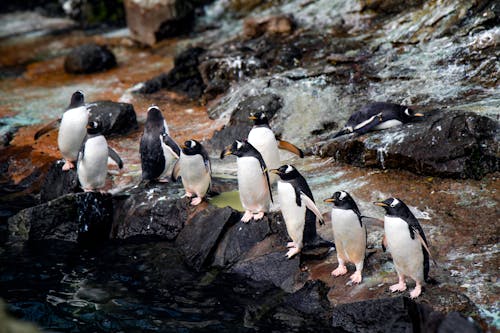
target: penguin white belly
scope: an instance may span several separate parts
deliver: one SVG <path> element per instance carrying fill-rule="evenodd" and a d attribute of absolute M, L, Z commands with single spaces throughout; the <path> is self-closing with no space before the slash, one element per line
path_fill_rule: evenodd
<path fill-rule="evenodd" d="M 268 211 L 270 203 L 270 196 L 268 187 L 265 176 L 257 159 L 253 157 L 242 157 L 238 157 L 237 162 L 238 185 L 241 204 L 245 209 L 255 213 Z"/>
<path fill-rule="evenodd" d="M 278 146 L 275 136 L 272 130 L 266 127 L 256 127 L 251 130 L 248 136 L 248 142 L 254 146 L 258 150 L 262 156 L 268 170 L 275 169 L 280 167 L 280 158 Z M 279 176 L 275 174 L 269 174 L 270 180 L 273 184 Z"/>
<path fill-rule="evenodd" d="M 107 172 L 108 154 L 108 148 L 106 140 L 103 136 L 96 136 L 98 137 L 89 138 L 85 144 L 85 150 L 83 158 L 78 160 L 77 170 L 78 178 L 82 187 L 85 189 L 95 189 L 102 188 L 105 184 Z"/>
<path fill-rule="evenodd" d="M 364 260 L 366 245 L 366 230 L 364 226 L 360 226 L 358 216 L 351 210 L 333 208 L 331 212 L 332 227 L 336 249 L 343 252 L 339 254 L 347 260 L 355 264 L 363 261 Z"/>
<path fill-rule="evenodd" d="M 393 120 L 389 120 L 385 121 L 374 127 L 374 129 L 379 130 L 381 130 L 402 125 L 402 122 L 396 119 L 391 119 Z"/>
<path fill-rule="evenodd" d="M 422 246 L 415 234 L 415 239 L 411 239 L 408 224 L 402 219 L 395 217 L 385 216 L 384 221 L 384 227 L 388 248 L 391 253 L 396 270 L 401 274 L 408 276 L 419 282 L 424 282 Z"/>
<path fill-rule="evenodd" d="M 64 159 L 71 161 L 77 160 L 79 151 L 86 134 L 86 128 L 88 121 L 88 112 L 85 106 L 75 108 L 64 112 L 58 134 L 58 146 Z"/>
<path fill-rule="evenodd" d="M 293 242 L 297 244 L 299 248 L 302 248 L 303 233 L 305 222 L 306 205 L 303 202 L 301 206 L 297 206 L 295 191 L 291 184 L 283 181 L 278 181 L 278 193 L 280 206 L 285 222 L 288 233 Z"/>
<path fill-rule="evenodd" d="M 203 197 L 206 193 L 208 189 L 210 182 L 210 173 L 206 169 L 202 155 L 185 155 L 182 151 L 179 161 L 180 174 L 182 178 L 182 182 L 185 189 L 188 192 L 197 194 L 199 197 Z"/>

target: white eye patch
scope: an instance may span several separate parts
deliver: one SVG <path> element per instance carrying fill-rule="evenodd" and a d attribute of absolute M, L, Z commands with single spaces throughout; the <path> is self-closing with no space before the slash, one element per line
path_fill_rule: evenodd
<path fill-rule="evenodd" d="M 190 140 L 191 144 L 191 148 L 192 148 L 196 146 L 196 142 L 194 140 Z"/>
<path fill-rule="evenodd" d="M 392 203 L 389 205 L 392 207 L 394 207 L 398 205 L 399 204 L 399 200 L 395 199 L 393 199 Z"/>
<path fill-rule="evenodd" d="M 410 111 L 408 108 L 403 112 L 408 116 L 411 116 Z"/>
<path fill-rule="evenodd" d="M 346 192 L 342 191 L 340 191 L 340 193 L 339 200 L 343 200 L 346 196 L 347 195 Z"/>
<path fill-rule="evenodd" d="M 243 145 L 242 142 L 238 141 L 236 141 L 237 143 L 237 149 L 240 149 L 242 146 Z"/>
<path fill-rule="evenodd" d="M 262 114 L 261 112 L 260 119 L 264 119 L 265 118 L 265 114 L 263 112 Z"/>
<path fill-rule="evenodd" d="M 293 171 L 293 167 L 291 165 L 287 165 L 287 170 L 286 168 L 285 173 L 289 173 Z"/>

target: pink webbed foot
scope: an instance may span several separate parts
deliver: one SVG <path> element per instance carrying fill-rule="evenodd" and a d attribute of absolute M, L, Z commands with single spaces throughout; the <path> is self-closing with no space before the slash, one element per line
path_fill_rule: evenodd
<path fill-rule="evenodd" d="M 332 276 L 339 276 L 343 275 L 347 273 L 347 269 L 345 265 L 341 264 L 339 264 L 339 266 L 334 270 L 331 273 Z"/>
<path fill-rule="evenodd" d="M 391 292 L 404 291 L 407 289 L 406 283 L 403 281 L 402 283 L 401 281 L 397 284 L 395 284 L 389 287 L 389 288 Z"/>
<path fill-rule="evenodd" d="M 253 215 L 253 219 L 255 220 L 259 220 L 263 218 L 264 216 L 264 212 L 260 212 L 258 213 Z"/>
<path fill-rule="evenodd" d="M 301 249 L 299 247 L 295 246 L 291 247 L 290 248 L 286 254 L 287 258 L 290 259 L 297 254 L 300 253 Z"/>
<path fill-rule="evenodd" d="M 421 289 L 422 289 L 420 284 L 418 282 L 415 287 L 410 293 L 410 297 L 413 299 L 418 297 L 421 293 Z"/>
<path fill-rule="evenodd" d="M 253 213 L 252 212 L 247 210 L 244 214 L 242 218 L 241 217 L 241 221 L 245 223 L 249 222 L 252 218 L 253 217 Z"/>
<path fill-rule="evenodd" d="M 66 160 L 64 165 L 62 166 L 62 170 L 65 171 L 67 171 L 71 169 L 75 168 L 75 166 L 73 162 Z"/>
<path fill-rule="evenodd" d="M 361 271 L 356 271 L 355 273 L 350 276 L 350 281 L 353 283 L 357 284 L 361 283 L 362 279 Z"/>
<path fill-rule="evenodd" d="M 202 202 L 202 198 L 198 197 L 196 197 L 191 200 L 191 205 L 195 206 L 201 203 Z"/>
<path fill-rule="evenodd" d="M 297 244 L 294 242 L 288 242 L 287 244 L 287 248 L 297 247 Z"/>
<path fill-rule="evenodd" d="M 186 198 L 184 197 L 191 198 L 193 195 L 193 193 L 187 192 L 180 198 Z"/>

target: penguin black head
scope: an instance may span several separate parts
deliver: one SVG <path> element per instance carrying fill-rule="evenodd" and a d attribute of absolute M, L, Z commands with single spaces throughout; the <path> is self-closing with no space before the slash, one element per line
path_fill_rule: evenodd
<path fill-rule="evenodd" d="M 183 153 L 187 155 L 192 155 L 201 154 L 202 150 L 202 145 L 196 140 L 192 139 L 192 140 L 185 141 L 184 145 L 181 146 Z"/>
<path fill-rule="evenodd" d="M 244 157 L 242 156 L 253 155 L 251 154 L 255 152 L 259 152 L 249 143 L 245 140 L 242 141 L 236 140 L 233 144 L 226 147 L 224 149 L 221 153 L 220 158 L 222 159 L 226 156 L 230 155 L 234 155 L 238 157 Z"/>
<path fill-rule="evenodd" d="M 296 178 L 300 176 L 300 174 L 296 168 L 292 165 L 283 165 L 276 169 L 271 169 L 270 172 L 279 175 L 279 177 L 283 180 L 291 180 Z"/>
<path fill-rule="evenodd" d="M 82 91 L 80 89 L 72 94 L 70 104 L 68 108 L 69 109 L 70 109 L 82 106 L 84 105 L 84 95 Z"/>
<path fill-rule="evenodd" d="M 425 116 L 421 113 L 415 112 L 414 110 L 408 107 L 401 106 L 400 112 L 401 112 L 400 116 L 403 123 L 407 123 L 412 121 L 416 118 Z"/>
<path fill-rule="evenodd" d="M 100 134 L 102 131 L 103 130 L 101 122 L 97 121 L 89 121 L 87 125 L 87 134 L 91 135 Z"/>
<path fill-rule="evenodd" d="M 269 121 L 265 112 L 259 111 L 259 112 L 250 114 L 249 119 L 254 121 L 254 125 L 258 126 L 261 125 L 265 125 L 269 126 Z"/>
<path fill-rule="evenodd" d="M 329 198 L 325 199 L 324 202 L 334 203 L 333 204 L 336 208 L 349 210 L 353 210 L 357 211 L 359 209 L 358 208 L 355 202 L 348 192 L 342 191 L 337 191 Z"/>
<path fill-rule="evenodd" d="M 413 216 L 413 215 L 410 210 L 404 202 L 397 198 L 389 198 L 383 201 L 375 202 L 373 203 L 384 208 L 388 216 L 392 216 L 404 218 L 409 216 Z"/>
<path fill-rule="evenodd" d="M 152 106 L 148 108 L 147 118 L 146 121 L 147 123 L 156 122 L 163 124 L 164 119 L 160 109 L 157 106 L 153 105 Z"/>

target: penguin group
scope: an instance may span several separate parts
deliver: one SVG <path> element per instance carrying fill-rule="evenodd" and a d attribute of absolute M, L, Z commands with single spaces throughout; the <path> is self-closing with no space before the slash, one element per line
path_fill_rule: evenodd
<path fill-rule="evenodd" d="M 281 165 L 279 149 L 285 149 L 303 158 L 303 152 L 293 144 L 276 138 L 265 112 L 258 112 L 247 117 L 254 123 L 246 139 L 236 138 L 232 144 L 225 147 L 220 154 L 221 160 L 230 155 L 236 156 L 238 188 L 241 203 L 244 209 L 241 222 L 260 221 L 274 204 L 273 189 L 275 185 L 279 204 L 290 240 L 287 244 L 286 258 L 292 258 L 309 246 L 313 247 L 322 242 L 316 231 L 316 223 L 324 224 L 324 218 L 317 206 L 310 188 L 306 180 L 295 166 L 288 164 Z M 196 206 L 206 199 L 211 188 L 212 176 L 211 162 L 207 151 L 199 141 L 191 139 L 180 145 L 171 137 L 165 118 L 157 105 L 148 108 L 144 129 L 140 142 L 140 152 L 142 172 L 142 181 L 155 182 L 177 181 L 180 177 L 185 191 L 184 197 L 190 198 L 190 204 Z M 72 95 L 70 104 L 61 117 L 34 134 L 36 139 L 60 123 L 58 138 L 58 147 L 65 161 L 62 169 L 66 171 L 76 167 L 78 178 L 84 191 L 95 191 L 103 188 L 106 180 L 108 157 L 115 161 L 121 169 L 124 164 L 118 155 L 107 143 L 102 133 L 102 125 L 97 121 L 89 121 L 89 111 L 85 104 L 83 92 L 77 91 Z M 428 280 L 430 252 L 424 232 L 418 221 L 405 203 L 400 198 L 389 198 L 373 204 L 385 208 L 384 227 L 385 234 L 382 247 L 390 251 L 399 279 L 398 283 L 389 288 L 391 292 L 406 290 L 406 277 L 415 280 L 415 287 L 409 295 L 413 298 L 420 296 L 423 284 Z M 355 270 L 349 279 L 351 283 L 361 284 L 367 240 L 366 216 L 362 215 L 354 199 L 348 192 L 340 190 L 322 201 L 332 204 L 331 216 L 334 245 L 336 250 L 338 265 L 330 274 L 336 278 L 347 273 L 347 264 L 354 264 Z M 377 102 L 365 106 L 351 116 L 342 130 L 336 133 L 334 137 L 351 133 L 362 134 L 404 124 L 423 115 L 407 107 L 396 104 Z"/>

